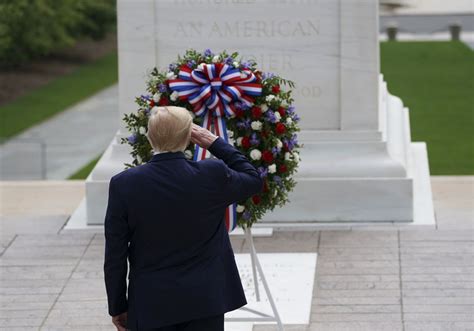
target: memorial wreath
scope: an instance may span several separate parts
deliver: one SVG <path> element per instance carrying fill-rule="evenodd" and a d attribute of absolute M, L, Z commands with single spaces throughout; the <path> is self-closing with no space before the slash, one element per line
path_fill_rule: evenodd
<path fill-rule="evenodd" d="M 122 138 L 121 143 L 127 143 L 132 146 L 131 154 L 134 161 L 124 164 L 128 167 L 138 166 L 150 160 L 154 153 L 146 137 L 148 117 L 156 111 L 155 107 L 173 105 L 188 109 L 195 123 L 212 131 L 226 141 L 232 144 L 248 158 L 258 171 L 264 182 L 263 190 L 245 201 L 238 201 L 227 208 L 225 216 L 227 231 L 231 231 L 238 225 L 243 228 L 250 227 L 268 211 L 272 211 L 277 205 L 281 207 L 289 201 L 288 194 L 294 187 L 296 183 L 293 177 L 298 167 L 300 145 L 297 140 L 299 118 L 292 104 L 291 90 L 294 86 L 293 82 L 284 79 L 276 75 L 259 71 L 255 62 L 242 61 L 237 53 L 229 54 L 225 51 L 217 54 L 208 49 L 201 53 L 191 49 L 181 56 L 164 71 L 154 68 L 149 75 L 147 83 L 147 93 L 135 99 L 139 107 L 137 112 L 125 114 L 123 119 L 131 134 L 128 138 Z M 210 156 L 205 150 L 191 143 L 185 150 L 186 158 L 198 161 Z M 284 86 L 290 88 L 285 91 Z"/>

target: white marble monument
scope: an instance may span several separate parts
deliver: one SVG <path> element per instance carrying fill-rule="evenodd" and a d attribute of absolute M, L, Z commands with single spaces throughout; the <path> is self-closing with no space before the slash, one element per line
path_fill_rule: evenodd
<path fill-rule="evenodd" d="M 119 144 L 120 138 L 129 135 L 122 121 L 123 114 L 136 111 L 134 98 L 145 92 L 146 73 L 155 66 L 165 68 L 188 48 L 237 51 L 246 59 L 255 59 L 263 71 L 274 72 L 297 83 L 295 98 L 296 109 L 301 118 L 299 139 L 303 144 L 296 188 L 290 195 L 291 203 L 266 215 L 260 224 L 287 225 L 296 226 L 318 222 L 400 222 L 433 223 L 434 219 L 426 148 L 425 143 L 411 143 L 408 111 L 397 97 L 390 95 L 380 72 L 378 30 L 378 0 L 118 0 L 119 80 L 119 112 L 120 129 L 86 182 L 86 199 L 72 218 L 86 218 L 88 224 L 102 224 L 104 219 L 109 178 L 123 169 L 123 163 L 130 161 L 128 146 Z"/>

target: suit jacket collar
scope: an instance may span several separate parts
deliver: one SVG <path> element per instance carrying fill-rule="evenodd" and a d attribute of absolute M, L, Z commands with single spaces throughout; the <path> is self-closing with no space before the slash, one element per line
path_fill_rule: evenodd
<path fill-rule="evenodd" d="M 177 159 L 185 159 L 185 155 L 184 152 L 180 151 L 175 151 L 177 152 L 166 152 L 155 154 L 152 157 L 149 162 L 157 162 L 162 160 Z"/>

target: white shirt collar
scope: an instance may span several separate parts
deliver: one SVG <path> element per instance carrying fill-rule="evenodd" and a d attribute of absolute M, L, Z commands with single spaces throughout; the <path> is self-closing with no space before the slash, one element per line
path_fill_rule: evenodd
<path fill-rule="evenodd" d="M 168 153 L 170 151 L 155 151 L 154 150 L 153 155 L 164 153 Z"/>

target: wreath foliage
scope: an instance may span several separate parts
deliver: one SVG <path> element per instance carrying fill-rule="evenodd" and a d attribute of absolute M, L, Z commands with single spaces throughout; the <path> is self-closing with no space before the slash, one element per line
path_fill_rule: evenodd
<path fill-rule="evenodd" d="M 277 206 L 281 207 L 289 201 L 288 194 L 297 184 L 293 177 L 297 170 L 300 159 L 299 150 L 302 146 L 298 142 L 297 137 L 299 117 L 295 111 L 291 94 L 294 83 L 271 73 L 264 73 L 258 70 L 256 62 L 243 61 L 236 52 L 230 54 L 224 51 L 215 55 L 209 48 L 203 52 L 189 49 L 165 70 L 154 69 L 150 72 L 146 85 L 146 93 L 136 98 L 138 111 L 123 115 L 123 119 L 131 135 L 126 138 L 122 138 L 121 142 L 131 145 L 132 162 L 124 164 L 127 168 L 141 165 L 149 161 L 153 155 L 153 151 L 146 136 L 148 119 L 155 107 L 172 105 L 187 108 L 193 117 L 194 124 L 202 125 L 203 117 L 195 115 L 196 108 L 187 100 L 180 97 L 179 92 L 170 88 L 170 82 L 178 78 L 181 69 L 196 70 L 202 68 L 203 64 L 209 65 L 221 63 L 244 72 L 252 72 L 255 77 L 255 83 L 261 84 L 261 95 L 253 96 L 251 104 L 238 99 L 232 101 L 230 105 L 234 113 L 226 117 L 227 134 L 230 142 L 251 161 L 264 180 L 264 189 L 258 194 L 244 201 L 237 201 L 237 226 L 249 227 L 263 217 L 266 212 L 271 211 Z M 187 159 L 193 159 L 195 145 L 191 143 L 184 152 Z"/>

